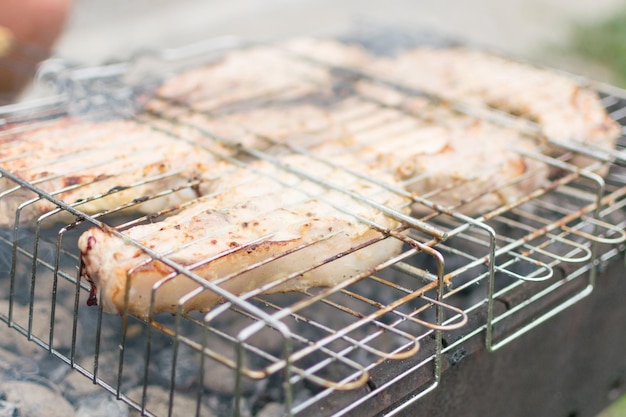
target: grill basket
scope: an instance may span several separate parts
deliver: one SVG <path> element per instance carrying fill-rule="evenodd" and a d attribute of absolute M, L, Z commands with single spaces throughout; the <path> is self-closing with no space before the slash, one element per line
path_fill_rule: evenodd
<path fill-rule="evenodd" d="M 554 159 L 539 151 L 519 151 L 560 171 L 558 179 L 517 201 L 474 218 L 412 196 L 427 212 L 411 217 L 393 207 L 378 207 L 365 196 L 350 196 L 402 222 L 398 229 L 385 231 L 383 239 L 400 240 L 404 250 L 370 270 L 334 287 L 313 289 L 298 293 L 265 295 L 253 291 L 244 297 L 223 294 L 226 301 L 206 313 L 152 314 L 143 319 L 130 314 L 110 315 L 86 304 L 91 298 L 89 283 L 80 278 L 81 263 L 76 244 L 78 237 L 90 227 L 112 228 L 121 232 L 135 225 L 151 223 L 167 215 L 169 211 L 140 215 L 128 214 L 129 208 L 198 186 L 192 182 L 173 188 L 162 187 L 154 196 L 138 193 L 136 199 L 117 208 L 89 215 L 80 210 L 85 201 L 68 204 L 54 196 L 65 190 L 45 191 L 35 182 L 28 183 L 0 167 L 1 178 L 11 185 L 0 192 L 0 201 L 20 200 L 0 207 L 16 207 L 8 226 L 0 230 L 2 263 L 0 321 L 38 347 L 33 354 L 57 358 L 62 380 L 71 369 L 149 417 L 213 411 L 217 415 L 255 415 L 275 402 L 286 415 L 376 415 L 402 399 L 403 403 L 387 414 L 397 414 L 437 388 L 447 366 L 443 358 L 479 337 L 490 351 L 501 349 L 593 293 L 598 272 L 623 257 L 626 221 L 626 140 L 622 136 L 615 151 L 568 145 L 566 157 Z M 141 100 L 165 74 L 216 59 L 227 51 L 246 46 L 226 38 L 179 49 L 141 54 L 128 63 L 68 71 L 54 77 L 61 94 L 21 105 L 5 106 L 1 113 L 2 137 L 8 138 L 68 116 L 99 120 L 122 118 L 139 122 L 157 130 L 175 132 L 185 128 L 163 114 L 142 111 Z M 364 125 L 378 113 L 395 111 L 396 118 L 369 127 L 374 141 L 400 129 L 405 118 L 420 117 L 355 94 L 345 88 L 329 106 L 339 109 L 349 106 Z M 626 95 L 619 89 L 572 77 L 580 84 L 598 91 L 612 119 L 626 125 Z M 122 191 L 139 190 L 148 182 L 164 183 L 177 172 L 167 172 L 141 182 L 117 185 L 106 194 L 92 196 L 94 201 Z M 179 272 L 203 283 L 204 289 L 225 292 L 196 276 L 193 269 L 136 245 Z M 457 111 L 508 126 L 520 126 L 520 122 L 458 104 Z M 310 176 L 290 166 L 280 166 L 280 170 L 335 191 L 349 193 L 322 177 Z M 384 397 L 391 387 L 413 373 L 427 375 L 421 387 L 395 387 L 396 397 Z M 19 218 L 44 199 L 57 207 L 32 221 L 22 222 Z M 366 76 L 354 70 L 333 68 L 345 87 Z M 250 102 L 265 103 L 290 94 L 289 88 L 249 98 Z M 592 159 L 587 169 L 578 169 L 566 161 L 576 153 Z M 273 154 L 259 150 L 243 149 L 250 158 L 275 162 Z M 408 96 L 423 94 L 401 85 L 385 85 Z M 347 168 L 322 161 L 343 174 L 357 176 Z M 604 178 L 593 171 L 604 165 L 610 167 Z M 389 190 L 387 185 L 370 178 L 371 186 Z M 390 189 L 405 198 L 406 191 Z M 208 134 L 192 127 L 196 135 Z"/>

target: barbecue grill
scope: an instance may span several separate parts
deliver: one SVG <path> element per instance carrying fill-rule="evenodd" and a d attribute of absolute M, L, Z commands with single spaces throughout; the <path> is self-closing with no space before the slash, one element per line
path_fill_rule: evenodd
<path fill-rule="evenodd" d="M 519 151 L 560 171 L 556 179 L 519 200 L 474 217 L 432 203 L 429 197 L 410 197 L 424 209 L 410 217 L 387 207 L 373 206 L 403 221 L 398 229 L 387 231 L 384 238 L 402 240 L 404 250 L 370 270 L 334 287 L 307 290 L 299 293 L 263 295 L 258 290 L 238 297 L 196 276 L 193 269 L 151 252 L 152 256 L 223 296 L 226 301 L 206 313 L 150 314 L 146 319 L 126 313 L 116 317 L 86 303 L 93 300 L 89 283 L 80 278 L 81 265 L 75 242 L 91 226 L 125 230 L 134 225 L 150 223 L 169 215 L 169 210 L 143 215 L 128 214 L 128 209 L 198 185 L 192 182 L 176 189 L 163 189 L 155 195 L 143 195 L 117 208 L 89 215 L 81 210 L 82 200 L 70 205 L 54 196 L 64 190 L 47 191 L 1 168 L 0 175 L 13 185 L 0 193 L 0 201 L 24 194 L 11 223 L 0 234 L 2 264 L 0 320 L 64 365 L 146 416 L 187 414 L 255 415 L 277 405 L 276 415 L 416 415 L 437 410 L 480 410 L 487 397 L 494 410 L 506 410 L 507 403 L 526 394 L 503 388 L 505 380 L 545 386 L 559 378 L 547 376 L 541 385 L 536 374 L 527 375 L 521 371 L 557 360 L 551 356 L 542 356 L 538 344 L 555 345 L 575 361 L 582 361 L 577 343 L 601 375 L 611 379 L 585 391 L 594 401 L 573 411 L 563 402 L 536 411 L 533 415 L 590 415 L 606 404 L 598 398 L 609 389 L 620 393 L 624 374 L 611 374 L 610 366 L 626 366 L 615 354 L 607 366 L 600 363 L 607 347 L 625 339 L 618 323 L 592 336 L 582 333 L 566 338 L 554 328 L 604 322 L 625 313 L 616 298 L 624 272 L 626 181 L 626 138 L 620 137 L 616 151 L 550 141 L 566 151 L 557 159 L 541 151 Z M 222 38 L 184 48 L 140 54 L 129 62 L 44 75 L 58 88 L 58 95 L 2 108 L 2 137 L 10 137 L 67 116 L 98 120 L 130 118 L 160 130 L 192 128 L 194 134 L 211 135 L 190 126 L 180 126 L 163 114 L 143 111 L 143 100 L 165 74 L 217 59 L 226 51 L 247 47 L 236 39 Z M 332 67 L 342 88 L 331 106 L 349 105 L 367 110 L 354 113 L 365 120 L 390 107 L 351 92 L 350 84 L 363 78 L 410 96 L 418 95 L 438 102 L 437 97 L 348 68 Z M 610 115 L 622 125 L 626 125 L 626 93 L 616 88 L 565 74 L 599 92 Z M 455 111 L 533 132 L 533 123 L 452 102 Z M 41 200 L 53 201 L 57 208 L 29 222 L 19 218 Z M 456 396 L 455 380 L 471 385 L 470 377 L 479 375 L 483 389 L 468 389 Z M 288 89 L 245 98 L 263 104 L 290 93 Z M 384 126 L 370 126 L 375 141 L 395 129 L 393 119 Z M 593 160 L 586 169 L 576 168 L 567 161 L 579 153 Z M 263 150 L 243 149 L 250 158 L 273 161 L 273 156 Z M 304 179 L 341 192 L 329 179 L 312 176 Z M 121 184 L 110 193 L 142 187 L 142 183 Z M 302 175 L 295 167 L 281 166 L 285 172 Z M 601 177 L 595 171 L 607 165 L 607 174 Z M 163 181 L 171 172 L 145 181 Z M 301 58 L 310 65 L 333 65 Z M 351 175 L 359 175 L 345 167 L 333 166 Z M 374 204 L 362 196 L 351 196 L 366 204 Z M 575 376 L 586 379 L 584 366 Z M 520 402 L 520 410 L 529 411 L 528 403 Z M 481 196 L 469 196 L 460 206 Z M 595 343 L 605 337 L 616 342 Z M 595 309 L 604 303 L 611 311 Z M 334 254 L 326 262 L 347 254 Z"/>

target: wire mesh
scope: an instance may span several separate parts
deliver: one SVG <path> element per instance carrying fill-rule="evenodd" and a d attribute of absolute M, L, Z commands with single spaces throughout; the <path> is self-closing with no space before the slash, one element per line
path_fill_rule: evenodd
<path fill-rule="evenodd" d="M 399 184 L 345 163 L 348 154 L 361 154 L 360 164 L 377 163 L 376 155 L 366 151 L 382 143 L 390 149 L 399 149 L 415 131 L 426 130 L 435 119 L 448 128 L 450 117 L 475 118 L 508 128 L 533 130 L 516 119 L 461 106 L 441 109 L 441 99 L 338 66 L 324 66 L 287 55 L 302 70 L 269 86 L 252 80 L 245 94 L 224 98 L 234 87 L 188 100 L 161 96 L 145 98 L 145 85 L 137 92 L 116 78 L 134 70 L 127 64 L 115 66 L 102 78 L 102 69 L 79 71 L 75 78 L 64 79 L 68 93 L 42 103 L 4 109 L 0 141 L 10 149 L 25 149 L 0 158 L 3 266 L 9 277 L 0 281 L 4 294 L 0 317 L 8 326 L 145 415 L 173 415 L 187 402 L 196 416 L 208 409 L 226 415 L 255 414 L 267 401 L 279 401 L 285 414 L 308 415 L 347 391 L 359 392 L 358 401 L 347 395 L 329 415 L 345 415 L 367 404 L 389 386 L 418 371 L 431 374 L 431 381 L 413 394 L 413 402 L 436 387 L 442 372 L 442 355 L 470 338 L 483 333 L 490 350 L 503 346 L 588 295 L 593 289 L 596 269 L 623 251 L 625 188 L 623 136 L 615 151 L 575 146 L 552 140 L 548 145 L 565 147 L 568 155 L 583 154 L 592 160 L 584 170 L 570 164 L 569 157 L 549 157 L 546 148 L 512 150 L 516 154 L 558 170 L 558 177 L 510 201 L 475 215 L 469 209 L 509 186 L 534 179 L 531 171 L 506 182 L 486 187 L 450 205 L 439 203 L 470 182 L 434 189 L 422 196 L 405 189 L 426 179 L 418 176 Z M 176 253 L 208 243 L 202 237 L 163 253 L 127 235 L 135 227 L 156 225 L 191 206 L 199 195 L 227 195 L 236 184 L 217 191 L 206 186 L 223 177 L 235 179 L 251 167 L 281 193 L 288 189 L 298 189 L 295 206 L 311 198 L 320 200 L 325 210 L 344 215 L 376 232 L 375 236 L 339 252 L 329 253 L 312 263 L 301 262 L 274 280 L 236 294 L 220 286 L 263 267 L 302 255 L 342 233 L 339 229 L 222 276 L 215 282 L 207 281 L 201 271 L 214 260 L 206 257 L 191 264 L 176 261 Z M 90 306 L 103 297 L 85 277 L 85 267 L 76 248 L 79 237 L 94 226 L 120 239 L 146 259 L 126 272 L 129 280 L 145 265 L 160 263 L 165 271 L 149 290 L 147 310 L 141 312 L 131 309 L 131 285 L 125 287 L 118 316 Z M 333 285 L 274 294 L 270 290 L 323 267 L 330 273 L 339 262 L 388 242 L 402 248 Z M 334 121 L 313 118 L 299 137 L 283 125 L 282 136 L 263 124 L 265 115 L 251 125 L 230 117 L 236 109 L 265 109 L 285 111 L 279 104 L 320 106 Z M 593 84 L 603 95 L 603 103 L 614 119 L 624 125 L 626 97 L 618 90 Z M 170 305 L 171 315 L 158 312 L 156 301 L 179 276 L 194 284 Z M 37 159 L 31 148 L 42 138 L 48 140 L 51 128 L 58 129 L 58 154 L 52 159 Z M 343 134 L 338 124 L 359 139 L 350 146 L 318 153 L 309 146 Z M 192 163 L 154 167 L 150 164 L 176 149 L 195 153 Z M 209 293 L 221 301 L 207 312 L 189 311 L 185 306 Z M 200 48 L 203 63 L 223 54 L 224 41 Z M 272 236 L 263 234 L 254 240 L 232 246 L 228 254 L 249 251 Z M 92 126 L 108 126 L 108 134 L 75 129 L 78 115 Z M 191 54 L 169 52 L 156 60 L 170 64 L 198 54 L 195 48 Z M 213 171 L 203 177 L 188 167 L 209 163 Z M 284 155 L 294 155 L 311 162 L 313 169 L 289 161 Z M 67 181 L 73 174 L 88 171 L 91 182 Z M 394 374 L 380 377 L 390 362 L 403 364 Z M 381 216 L 374 220 L 353 207 L 366 207 Z M 77 133 L 85 150 L 67 145 Z M 3 167 L 22 161 L 23 169 L 17 173 Z M 320 73 L 333 79 L 330 89 L 320 81 Z M 604 177 L 593 172 L 606 164 L 611 168 Z M 486 315 L 478 325 L 466 326 L 472 317 Z M 387 204 L 379 196 L 393 195 L 397 204 Z M 38 170 L 30 181 L 22 179 L 27 170 Z M 386 96 L 372 94 L 372 88 L 385 90 Z M 119 162 L 136 156 L 130 166 Z"/>

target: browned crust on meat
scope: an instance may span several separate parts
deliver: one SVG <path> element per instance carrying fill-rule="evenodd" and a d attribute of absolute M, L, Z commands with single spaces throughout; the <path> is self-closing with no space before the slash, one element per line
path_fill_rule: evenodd
<path fill-rule="evenodd" d="M 224 167 L 211 153 L 173 136 L 156 130 L 147 125 L 127 120 L 116 120 L 101 122 L 91 122 L 67 119 L 60 119 L 53 122 L 42 123 L 27 131 L 18 130 L 2 132 L 12 140 L 2 147 L 2 167 L 25 182 L 31 183 L 42 191 L 67 204 L 82 203 L 75 207 L 87 213 L 95 213 L 124 205 L 143 202 L 138 200 L 168 189 L 184 186 L 190 182 L 207 178 Z M 35 198 L 36 194 L 22 187 L 12 191 L 0 199 L 0 225 L 12 224 L 15 220 L 14 215 L 22 203 Z M 199 185 L 194 189 L 186 189 L 134 207 L 138 212 L 149 212 L 159 210 L 197 197 L 200 192 Z M 44 197 L 21 210 L 20 222 L 25 223 L 58 207 Z M 15 188 L 17 184 L 6 178 L 0 178 L 0 192 Z M 54 218 L 68 220 L 67 213 L 61 212 Z"/>
<path fill-rule="evenodd" d="M 184 302 L 180 299 L 211 281 L 237 297 L 263 287 L 263 293 L 295 291 L 316 286 L 330 286 L 368 270 L 401 249 L 402 243 L 399 239 L 385 238 L 381 232 L 357 220 L 361 216 L 386 228 L 398 227 L 398 221 L 337 191 L 325 190 L 313 182 L 304 181 L 265 160 L 233 172 L 216 183 L 211 194 L 190 204 L 175 215 L 158 223 L 137 226 L 123 232 L 126 237 L 95 227 L 81 235 L 78 244 L 83 262 L 82 274 L 98 288 L 98 298 L 106 312 L 122 313 L 125 309 L 124 300 L 128 299 L 127 312 L 145 317 L 149 312 L 151 294 L 155 294 L 154 313 L 165 311 L 176 312 L 179 302 L 181 310 L 206 310 L 222 300 L 220 295 L 208 289 Z M 356 180 L 354 176 L 305 156 L 288 156 L 283 160 L 308 172 L 324 173 L 334 182 L 389 206 L 406 212 L 408 204 L 406 197 L 392 193 L 367 181 Z M 201 277 L 199 282 L 164 263 L 161 256 Z M 332 204 L 311 197 L 310 193 L 324 195 Z M 391 176 L 378 172 L 378 180 L 392 182 Z M 348 209 L 353 215 L 338 210 L 335 205 Z M 288 188 L 282 181 L 298 185 Z M 154 260 L 150 253 L 162 254 Z"/>
<path fill-rule="evenodd" d="M 103 291 L 98 297 L 104 300 L 105 311 L 121 314 L 125 311 L 125 296 L 127 289 L 132 292 L 126 307 L 128 313 L 140 316 L 147 316 L 149 309 L 149 298 L 154 287 L 156 296 L 153 313 L 166 311 L 177 312 L 179 300 L 202 285 L 195 282 L 185 275 L 176 273 L 174 269 L 160 261 L 154 260 L 144 263 L 148 258 L 141 254 L 138 267 L 125 261 L 114 267 L 112 275 L 107 276 L 105 281 L 99 266 L 90 262 L 92 249 L 81 242 L 81 258 L 84 263 L 82 274 L 95 287 Z M 198 267 L 192 268 L 192 272 L 208 281 L 216 281 L 225 290 L 237 295 L 243 294 L 276 280 L 285 279 L 290 270 L 294 270 L 294 264 L 304 267 L 308 265 L 315 266 L 316 261 L 307 260 L 313 250 L 308 247 L 289 254 L 290 249 L 298 248 L 303 242 L 302 237 L 283 241 L 268 241 L 223 254 L 210 262 L 203 263 Z M 357 255 L 347 255 L 353 259 L 339 259 L 301 275 L 292 277 L 276 287 L 262 291 L 266 293 L 283 292 L 304 290 L 313 286 L 329 286 L 340 282 L 355 273 L 346 274 L 345 269 L 339 266 L 342 262 L 350 264 Z M 180 306 L 183 312 L 194 310 L 206 311 L 216 304 L 224 301 L 222 297 L 212 291 L 207 289 Z M 373 231 L 369 231 L 359 237 L 349 238 L 339 235 L 333 240 L 350 242 L 342 250 L 380 238 L 380 233 Z M 92 228 L 86 235 L 88 241 L 96 236 L 101 245 L 110 239 L 120 239 L 116 236 L 103 234 L 99 228 Z M 359 255 L 371 258 L 369 262 L 382 261 L 378 248 Z M 193 267 L 193 262 L 177 261 L 182 268 Z M 240 274 L 226 280 L 220 279 L 231 273 L 236 273 L 239 269 Z M 259 264 L 250 271 L 245 272 L 245 266 Z M 133 250 L 125 245 L 121 245 L 119 250 Z M 169 281 L 156 284 L 168 276 Z M 333 253 L 328 251 L 325 256 L 330 257 Z M 268 263 L 262 263 L 268 259 L 275 259 Z"/>

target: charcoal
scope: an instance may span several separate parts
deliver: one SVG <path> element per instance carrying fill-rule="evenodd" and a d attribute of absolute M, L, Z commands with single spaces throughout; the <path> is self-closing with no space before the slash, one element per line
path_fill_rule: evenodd
<path fill-rule="evenodd" d="M 259 381 L 256 385 L 256 390 L 250 397 L 251 410 L 253 415 L 257 415 L 259 413 L 270 404 L 275 403 L 284 404 L 284 391 L 283 389 L 284 379 L 281 374 L 272 374 L 269 378 Z"/>
<path fill-rule="evenodd" d="M 25 375 L 31 375 L 39 373 L 39 368 L 36 362 L 29 357 L 15 353 L 0 346 L 0 381 L 12 379 L 20 379 Z M 4 334 L 0 330 L 0 340 L 6 348 L 10 346 L 4 342 L 7 342 L 7 338 L 3 338 Z"/>
<path fill-rule="evenodd" d="M 112 396 L 103 392 L 94 395 L 83 397 L 77 401 L 76 417 L 128 417 L 129 413 L 128 406 L 122 402 L 118 401 Z"/>
<path fill-rule="evenodd" d="M 96 395 L 94 394 L 102 393 L 102 388 L 99 386 L 93 383 L 82 374 L 75 372 L 69 372 L 59 384 L 63 388 L 64 396 L 73 403 L 77 403 L 81 398 Z"/>
<path fill-rule="evenodd" d="M 235 387 L 235 378 L 236 372 L 231 368 L 216 362 L 207 358 L 205 362 L 203 385 L 207 390 L 222 394 L 228 394 L 233 395 Z M 216 341 L 217 352 L 228 357 L 233 357 L 234 353 L 234 346 Z M 241 390 L 245 393 L 250 393 L 253 389 L 254 385 L 254 381 L 244 377 L 241 382 Z M 250 367 L 249 356 L 245 355 L 243 361 L 243 367 Z"/>
<path fill-rule="evenodd" d="M 45 352 L 39 348 L 33 343 L 29 342 L 26 338 L 13 329 L 8 327 L 4 323 L 0 323 L 0 347 L 1 347 L 12 352 L 18 352 L 25 357 L 32 358 L 41 357 Z M 0 300 L 0 312 L 6 311 L 3 304 L 3 300 Z"/>
<path fill-rule="evenodd" d="M 275 403 L 269 403 L 264 406 L 256 415 L 256 417 L 278 417 L 283 416 L 285 412 L 285 408 L 282 404 L 273 402 Z"/>
<path fill-rule="evenodd" d="M 9 401 L 0 400 L 0 417 L 14 417 L 17 412 L 19 408 L 19 404 L 15 403 L 7 402 Z"/>
<path fill-rule="evenodd" d="M 146 408 L 157 416 L 168 416 L 170 399 L 170 393 L 160 386 L 154 385 L 148 385 L 146 393 Z M 191 417 L 196 415 L 197 403 L 196 398 L 190 395 L 186 395 L 180 392 L 175 392 L 173 408 L 171 417 Z M 143 387 L 136 387 L 128 392 L 128 396 L 134 401 L 140 403 L 143 393 Z M 199 414 L 203 417 L 214 417 L 214 414 L 206 407 L 202 407 Z M 131 410 L 128 417 L 139 417 L 141 413 L 135 410 Z"/>
<path fill-rule="evenodd" d="M 28 381 L 11 381 L 0 384 L 0 394 L 6 402 L 17 405 L 17 412 L 20 417 L 71 417 L 75 416 L 74 407 L 60 394 L 47 387 L 37 383 Z"/>

